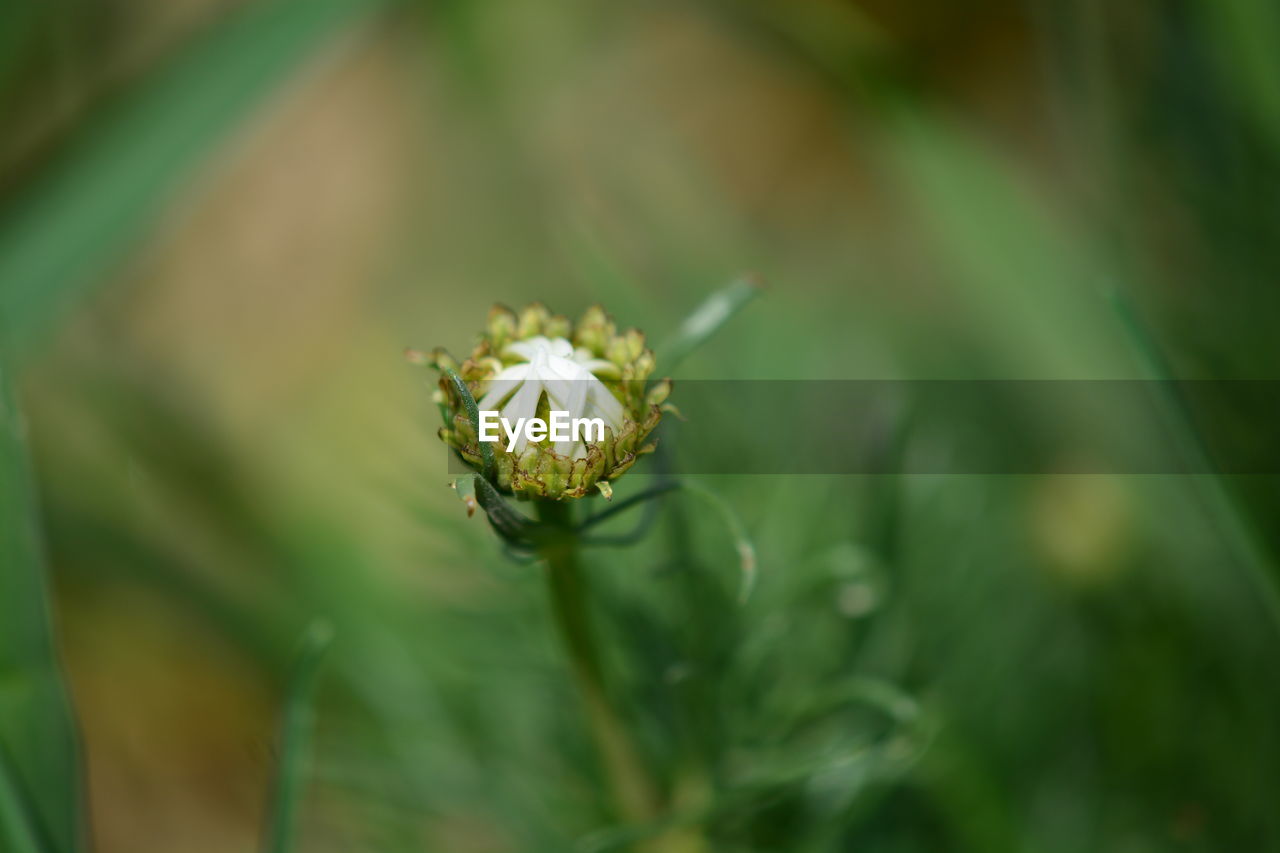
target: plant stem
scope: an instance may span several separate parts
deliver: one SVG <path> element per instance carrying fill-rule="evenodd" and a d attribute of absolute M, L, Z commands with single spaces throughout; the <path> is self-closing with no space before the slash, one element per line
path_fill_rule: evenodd
<path fill-rule="evenodd" d="M 610 699 L 587 607 L 587 592 L 578 557 L 578 540 L 572 527 L 567 504 L 543 500 L 536 505 L 546 532 L 540 551 L 547 564 L 547 573 L 552 611 L 584 704 L 589 726 L 605 770 L 620 817 L 631 823 L 650 823 L 658 817 L 659 807 L 656 788 L 620 715 Z"/>

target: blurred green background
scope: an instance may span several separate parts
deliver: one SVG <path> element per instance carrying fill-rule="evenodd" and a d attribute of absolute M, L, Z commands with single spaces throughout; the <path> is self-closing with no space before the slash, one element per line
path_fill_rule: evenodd
<path fill-rule="evenodd" d="M 659 341 L 709 292 L 751 269 L 767 290 L 675 373 L 679 378 L 1277 378 L 1280 252 L 1280 8 L 1264 0 L 909 0 L 654 0 L 642 3 L 322 0 L 15 0 L 0 12 L 0 380 L 16 389 L 0 410 L 0 790 L 1 850 L 70 853 L 79 809 L 98 853 L 252 851 L 269 819 L 278 720 L 303 629 L 322 618 L 335 630 L 318 688 L 298 851 L 551 851 L 623 849 L 547 615 L 539 567 L 507 562 L 480 517 L 468 519 L 450 490 L 428 375 L 403 363 L 405 345 L 466 352 L 491 303 L 540 300 L 572 317 L 596 300 Z M 644 544 L 587 555 L 603 642 L 653 771 L 714 851 L 1280 851 L 1280 611 L 1276 605 L 1280 496 L 1275 476 L 703 477 L 743 518 L 760 552 L 760 584 L 742 606 L 731 539 L 701 503 L 673 496 Z M 44 584 L 77 727 L 70 726 L 45 617 Z M 902 424 L 903 451 L 939 452 L 926 425 Z M 1171 405 L 1171 423 L 1194 453 L 1200 439 Z M 645 486 L 639 475 L 616 486 L 621 498 Z"/>

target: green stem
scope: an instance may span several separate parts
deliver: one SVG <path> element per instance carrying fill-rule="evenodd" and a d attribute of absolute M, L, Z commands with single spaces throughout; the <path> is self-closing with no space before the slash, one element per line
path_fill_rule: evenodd
<path fill-rule="evenodd" d="M 619 713 L 610 700 L 587 606 L 587 591 L 578 557 L 578 540 L 572 527 L 567 504 L 545 500 L 537 504 L 539 517 L 548 533 L 540 545 L 540 552 L 546 561 L 552 611 L 584 704 L 589 726 L 605 770 L 620 817 L 633 824 L 654 821 L 659 815 L 657 791 Z"/>

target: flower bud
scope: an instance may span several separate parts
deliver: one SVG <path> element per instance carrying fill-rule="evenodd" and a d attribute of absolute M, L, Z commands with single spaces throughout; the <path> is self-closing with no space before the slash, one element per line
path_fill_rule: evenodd
<path fill-rule="evenodd" d="M 573 339 L 576 346 L 584 348 L 603 357 L 607 350 L 611 341 L 615 336 L 615 327 L 608 315 L 601 306 L 596 305 L 589 307 L 575 328 Z"/>
<path fill-rule="evenodd" d="M 549 318 L 549 311 L 543 304 L 535 302 L 527 306 L 520 315 L 517 333 L 517 339 L 523 340 L 543 334 L 544 326 Z"/>
<path fill-rule="evenodd" d="M 604 422 L 603 433 L 552 442 L 550 435 L 535 438 L 526 432 L 510 442 L 507 435 L 492 444 L 496 487 L 520 496 L 557 500 L 599 493 L 611 497 L 610 483 L 656 447 L 648 438 L 660 420 L 671 386 L 666 378 L 650 387 L 648 381 L 656 363 L 642 333 L 634 329 L 619 334 L 610 316 L 599 306 L 590 307 L 576 324 L 535 302 L 516 314 L 501 305 L 491 310 L 483 337 L 460 367 L 443 350 L 433 354 L 430 362 L 440 370 L 455 369 L 482 411 L 496 411 L 513 427 L 522 418 L 548 418 L 550 411 L 568 412 L 570 417 Z M 446 422 L 439 436 L 472 466 L 481 471 L 483 457 L 479 437 L 456 386 L 443 376 L 440 385 Z"/>
<path fill-rule="evenodd" d="M 571 336 L 572 328 L 572 323 L 568 318 L 562 315 L 553 315 L 544 322 L 543 333 L 547 338 L 563 338 L 567 339 Z"/>
<path fill-rule="evenodd" d="M 490 311 L 487 326 L 487 336 L 497 350 L 501 350 L 509 342 L 515 338 L 517 329 L 517 319 L 514 313 L 504 305 L 494 305 Z"/>

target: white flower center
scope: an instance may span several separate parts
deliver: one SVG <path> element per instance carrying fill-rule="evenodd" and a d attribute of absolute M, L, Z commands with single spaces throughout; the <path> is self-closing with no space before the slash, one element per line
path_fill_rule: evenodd
<path fill-rule="evenodd" d="M 586 348 L 575 349 L 568 339 L 539 336 L 509 344 L 506 351 L 523 358 L 524 362 L 504 368 L 491 381 L 488 391 L 477 404 L 481 411 L 497 411 L 513 425 L 523 418 L 535 418 L 540 398 L 546 393 L 550 410 L 567 412 L 570 418 L 602 418 L 616 435 L 624 424 L 624 412 L 621 404 L 596 376 L 594 372 L 613 369 L 611 362 L 595 358 Z M 587 449 L 582 441 L 561 441 L 554 444 L 555 452 L 576 458 L 585 457 Z M 523 430 L 513 451 L 521 453 L 528 442 Z"/>

